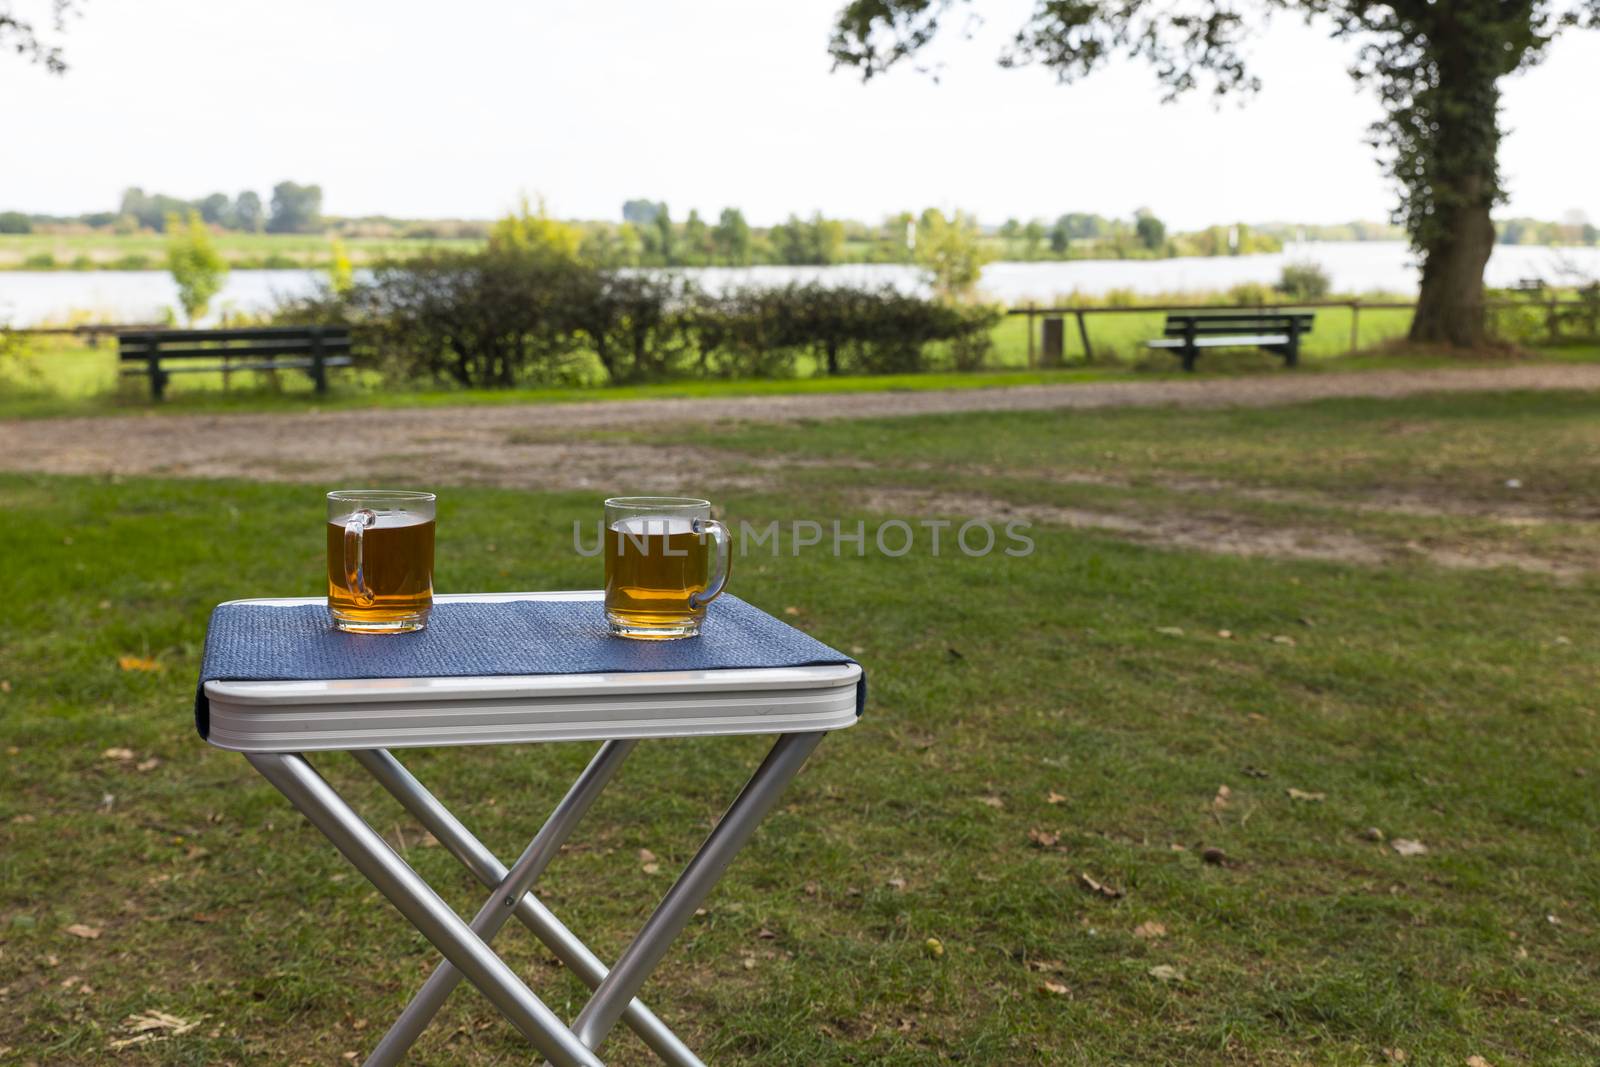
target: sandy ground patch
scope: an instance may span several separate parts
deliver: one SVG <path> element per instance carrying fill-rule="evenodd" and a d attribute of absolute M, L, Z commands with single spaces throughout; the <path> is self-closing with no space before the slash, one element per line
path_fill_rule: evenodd
<path fill-rule="evenodd" d="M 710 471 L 705 453 L 666 444 L 650 447 L 583 440 L 584 432 L 691 423 L 818 420 L 965 412 L 1172 406 L 1189 408 L 1258 407 L 1337 397 L 1392 397 L 1427 392 L 1600 389 L 1600 365 L 1532 365 L 1528 366 L 1339 374 L 1281 374 L 1210 379 L 1112 382 L 919 392 L 645 400 L 520 406 L 212 415 L 167 415 L 154 412 L 120 416 L 0 421 L 0 469 L 71 474 L 117 473 L 191 477 L 240 477 L 331 483 L 389 474 L 434 484 L 469 482 L 528 488 L 573 489 L 644 484 L 676 489 L 695 484 Z"/>
<path fill-rule="evenodd" d="M 1490 548 L 1446 547 L 1418 543 L 1384 544 L 1342 530 L 1277 523 L 1271 525 L 1218 509 L 1135 514 L 1095 509 L 1014 503 L 981 494 L 934 492 L 894 488 L 876 488 L 856 494 L 853 502 L 867 510 L 900 518 L 953 517 L 983 519 L 993 524 L 1013 519 L 1051 526 L 1105 531 L 1131 541 L 1217 554 L 1286 559 L 1310 559 L 1372 566 L 1417 558 L 1449 568 L 1490 569 L 1509 567 L 1571 580 L 1594 569 L 1572 562 Z"/>

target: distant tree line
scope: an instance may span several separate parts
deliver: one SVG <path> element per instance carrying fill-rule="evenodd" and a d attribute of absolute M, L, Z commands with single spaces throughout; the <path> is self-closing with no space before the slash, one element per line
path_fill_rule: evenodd
<path fill-rule="evenodd" d="M 321 232 L 323 191 L 320 185 L 283 181 L 273 187 L 269 204 L 265 206 L 259 194 L 246 189 L 233 198 L 220 192 L 192 201 L 158 193 L 148 194 L 138 186 L 125 189 L 117 213 L 109 218 L 86 216 L 84 221 L 92 225 L 108 223 L 123 229 L 140 229 L 164 232 L 170 218 L 186 219 L 196 213 L 204 223 L 221 229 L 239 232 L 301 234 Z"/>

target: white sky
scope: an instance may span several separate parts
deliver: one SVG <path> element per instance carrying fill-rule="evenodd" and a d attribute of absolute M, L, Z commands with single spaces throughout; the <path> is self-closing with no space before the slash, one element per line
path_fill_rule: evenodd
<path fill-rule="evenodd" d="M 1362 137 L 1378 109 L 1345 75 L 1350 49 L 1291 19 L 1278 20 L 1255 48 L 1265 91 L 1245 108 L 1195 99 L 1165 107 L 1146 67 L 1120 61 L 1079 85 L 1058 88 L 1045 71 L 1001 71 L 993 59 L 1032 5 L 1026 0 L 979 0 L 986 22 L 971 42 L 948 32 L 937 54 L 947 64 L 941 84 L 907 69 L 864 86 L 848 71 L 830 75 L 826 44 L 836 0 L 550 0 L 528 3 L 426 0 L 89 0 L 65 40 L 72 69 L 61 79 L 0 55 L 0 207 L 59 214 L 112 209 L 125 185 L 186 196 L 269 187 L 282 178 L 323 184 L 328 213 L 490 218 L 511 206 L 521 191 L 543 195 L 562 217 L 617 218 L 627 197 L 666 199 L 679 220 L 694 206 L 708 217 L 732 203 L 761 225 L 795 211 L 874 220 L 899 209 L 963 208 L 990 222 L 1084 210 L 1122 216 L 1145 204 L 1179 228 L 1238 219 L 1323 222 L 1385 217 L 1392 198 Z M 1563 38 L 1544 64 L 1507 85 L 1503 163 L 1513 199 L 1500 213 L 1555 218 L 1574 208 L 1600 219 L 1600 140 L 1584 130 L 1581 110 L 1596 98 L 1600 32 Z M 19 11 L 43 10 L 44 0 L 20 0 Z"/>

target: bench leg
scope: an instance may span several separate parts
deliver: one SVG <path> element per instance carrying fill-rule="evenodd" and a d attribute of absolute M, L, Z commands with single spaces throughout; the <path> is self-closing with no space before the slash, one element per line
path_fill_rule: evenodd
<path fill-rule="evenodd" d="M 1187 372 L 1194 372 L 1196 362 L 1200 353 L 1198 348 L 1191 347 L 1180 350 L 1180 356 L 1182 360 L 1183 369 Z"/>

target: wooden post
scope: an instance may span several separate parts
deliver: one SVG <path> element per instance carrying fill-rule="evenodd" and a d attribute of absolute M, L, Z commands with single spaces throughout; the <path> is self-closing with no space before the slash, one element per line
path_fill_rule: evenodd
<path fill-rule="evenodd" d="M 1027 339 L 1027 365 L 1029 369 L 1033 369 L 1035 365 L 1034 316 L 1034 304 L 1030 301 L 1027 307 L 1026 319 Z"/>
<path fill-rule="evenodd" d="M 1084 358 L 1086 363 L 1093 362 L 1093 354 L 1086 326 L 1085 312 L 1080 308 L 1075 310 L 1075 315 L 1077 322 L 1078 330 L 1084 351 Z"/>
<path fill-rule="evenodd" d="M 1360 303 L 1359 299 L 1352 299 L 1350 303 L 1351 311 L 1351 320 L 1349 350 L 1349 354 L 1353 354 L 1359 349 L 1359 313 Z"/>
<path fill-rule="evenodd" d="M 1559 314 L 1557 301 L 1553 298 L 1549 302 L 1547 312 L 1547 323 L 1548 341 L 1553 344 L 1559 341 Z"/>
<path fill-rule="evenodd" d="M 1056 315 L 1046 315 L 1043 320 L 1042 327 L 1040 366 L 1047 368 L 1059 368 L 1063 364 L 1064 346 L 1064 319 Z"/>

